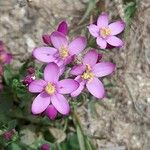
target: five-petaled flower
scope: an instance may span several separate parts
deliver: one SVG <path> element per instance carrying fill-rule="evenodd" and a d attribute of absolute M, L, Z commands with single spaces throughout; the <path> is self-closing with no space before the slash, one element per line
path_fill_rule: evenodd
<path fill-rule="evenodd" d="M 116 35 L 120 33 L 124 30 L 125 26 L 125 23 L 122 21 L 117 21 L 113 23 L 108 24 L 108 15 L 107 13 L 103 13 L 98 17 L 97 24 L 98 25 L 92 24 L 88 26 L 89 32 L 92 33 L 90 34 L 96 38 L 96 40 L 97 44 L 101 47 L 99 48 L 106 49 L 107 45 L 107 43 L 113 46 L 118 47 L 122 47 L 124 43 L 123 44 L 122 40 L 115 36 Z"/>
<path fill-rule="evenodd" d="M 102 98 L 105 96 L 105 92 L 104 87 L 102 83 L 98 78 L 101 77 L 103 77 L 110 74 L 115 70 L 115 66 L 113 63 L 109 62 L 102 62 L 102 61 L 97 63 L 97 62 L 99 55 L 95 50 L 91 50 L 85 55 L 83 59 L 83 63 L 81 65 L 75 66 L 74 66 L 70 72 L 72 75 L 76 75 L 77 77 L 74 79 L 80 83 L 80 84 L 79 88 L 75 91 L 71 93 L 71 96 L 74 97 L 78 96 L 81 93 L 85 86 L 85 84 L 87 88 L 90 93 L 97 98 L 101 99 Z"/>
<path fill-rule="evenodd" d="M 40 61 L 43 62 L 47 63 L 54 62 L 63 70 L 65 65 L 69 64 L 73 59 L 74 57 L 74 55 L 78 55 L 79 53 L 85 49 L 86 45 L 86 39 L 83 37 L 82 36 L 78 37 L 71 42 L 70 43 L 65 35 L 57 31 L 56 31 L 51 34 L 51 39 L 52 45 L 55 47 L 39 47 L 34 49 L 33 52 L 33 56 Z"/>
<path fill-rule="evenodd" d="M 29 86 L 29 91 L 33 93 L 40 93 L 34 100 L 32 104 L 32 113 L 35 114 L 39 114 L 45 111 L 48 111 L 45 113 L 49 113 L 47 112 L 50 111 L 45 109 L 49 109 L 50 106 L 48 105 L 52 104 L 58 112 L 64 115 L 66 115 L 69 113 L 70 109 L 69 104 L 65 97 L 61 94 L 67 94 L 71 93 L 76 90 L 79 86 L 79 83 L 76 81 L 72 79 L 66 79 L 59 81 L 58 81 L 60 73 L 59 75 L 59 72 L 60 70 L 57 64 L 53 63 L 50 63 L 45 67 L 44 72 L 44 80 L 42 79 L 34 80 Z"/>

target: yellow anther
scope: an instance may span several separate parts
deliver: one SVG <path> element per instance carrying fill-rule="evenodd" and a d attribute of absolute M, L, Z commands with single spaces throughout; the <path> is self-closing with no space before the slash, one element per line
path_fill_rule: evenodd
<path fill-rule="evenodd" d="M 69 55 L 68 50 L 65 46 L 62 46 L 59 53 L 60 53 L 61 58 L 64 59 Z"/>
<path fill-rule="evenodd" d="M 109 28 L 104 28 L 100 29 L 100 35 L 104 38 L 110 35 L 111 33 L 111 29 Z"/>
<path fill-rule="evenodd" d="M 45 91 L 49 94 L 54 94 L 56 89 L 55 90 L 55 86 L 52 84 L 50 83 L 49 82 L 45 88 Z"/>
<path fill-rule="evenodd" d="M 91 67 L 88 65 L 86 65 L 86 71 L 83 73 L 82 78 L 86 80 L 92 80 L 94 76 L 94 75 L 91 70 Z"/>

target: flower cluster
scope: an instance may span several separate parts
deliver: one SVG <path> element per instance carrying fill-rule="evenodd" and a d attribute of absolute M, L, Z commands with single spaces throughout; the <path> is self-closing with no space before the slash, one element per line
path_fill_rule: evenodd
<path fill-rule="evenodd" d="M 12 55 L 5 50 L 5 46 L 3 42 L 1 40 L 0 42 L 0 91 L 3 89 L 2 78 L 4 70 L 4 65 L 9 64 L 10 64 L 12 59 Z"/>
<path fill-rule="evenodd" d="M 102 82 L 99 78 L 109 75 L 113 73 L 115 69 L 115 64 L 110 62 L 106 62 L 102 61 L 102 54 L 97 53 L 96 49 L 92 49 L 87 47 L 87 41 L 85 37 L 81 36 L 76 37 L 72 42 L 68 37 L 68 25 L 65 20 L 59 24 L 58 29 L 50 34 L 43 35 L 43 42 L 47 45 L 40 47 L 38 47 L 33 50 L 33 57 L 34 57 L 41 62 L 46 63 L 46 67 L 44 69 L 43 79 L 37 79 L 33 81 L 29 84 L 29 91 L 32 93 L 39 93 L 32 103 L 32 112 L 34 115 L 43 113 L 50 119 L 55 119 L 58 113 L 64 115 L 68 115 L 70 111 L 70 107 L 69 102 L 64 95 L 69 94 L 73 97 L 77 97 L 85 88 L 96 98 L 101 99 L 105 96 L 105 90 Z M 125 24 L 121 21 L 114 22 L 108 25 L 108 16 L 106 13 L 102 13 L 99 17 L 97 21 L 97 25 L 93 24 L 89 25 L 88 29 L 92 36 L 96 37 L 96 41 L 100 48 L 105 49 L 108 44 L 114 46 L 119 47 L 123 46 L 123 42 L 115 36 L 124 30 Z M 88 52 L 84 55 L 80 63 L 76 64 L 74 60 L 81 54 L 86 47 Z M 74 65 L 69 71 L 69 75 L 72 75 L 68 78 L 62 79 L 65 72 L 68 64 Z M 60 76 L 62 78 L 59 80 Z"/>

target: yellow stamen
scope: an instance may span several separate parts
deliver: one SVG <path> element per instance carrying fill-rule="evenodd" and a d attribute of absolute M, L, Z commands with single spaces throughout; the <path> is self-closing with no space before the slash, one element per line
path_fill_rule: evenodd
<path fill-rule="evenodd" d="M 64 59 L 69 55 L 68 50 L 65 46 L 62 46 L 60 50 L 60 55 L 62 59 Z"/>
<path fill-rule="evenodd" d="M 54 94 L 56 89 L 55 90 L 55 86 L 53 84 L 49 83 L 48 84 L 45 88 L 45 91 L 49 94 Z"/>
<path fill-rule="evenodd" d="M 109 28 L 105 28 L 107 27 L 100 29 L 100 35 L 104 38 L 110 35 L 111 33 L 111 29 Z"/>
<path fill-rule="evenodd" d="M 88 65 L 86 65 L 86 71 L 83 73 L 82 78 L 86 80 L 90 80 L 89 81 L 93 79 L 94 75 L 91 70 L 91 67 Z"/>

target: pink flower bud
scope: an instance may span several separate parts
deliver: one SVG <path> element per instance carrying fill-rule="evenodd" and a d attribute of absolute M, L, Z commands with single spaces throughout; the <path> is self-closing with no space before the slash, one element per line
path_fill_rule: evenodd
<path fill-rule="evenodd" d="M 23 83 L 23 84 L 27 86 L 33 81 L 34 81 L 35 77 L 36 76 L 30 75 L 28 75 L 24 78 Z"/>
<path fill-rule="evenodd" d="M 43 144 L 40 149 L 41 150 L 50 150 L 50 145 L 48 144 Z"/>
<path fill-rule="evenodd" d="M 51 45 L 51 42 L 50 35 L 46 34 L 47 35 L 43 35 L 42 38 L 44 43 L 48 45 Z"/>
<path fill-rule="evenodd" d="M 7 131 L 3 134 L 3 136 L 5 139 L 6 140 L 11 140 L 13 136 L 15 133 L 15 129 L 11 129 L 13 130 Z"/>
<path fill-rule="evenodd" d="M 49 119 L 54 120 L 57 116 L 57 111 L 53 105 L 49 105 L 46 110 L 45 113 Z"/>
<path fill-rule="evenodd" d="M 34 74 L 35 73 L 35 69 L 33 67 L 29 67 L 27 70 L 28 73 L 30 74 Z"/>
<path fill-rule="evenodd" d="M 12 59 L 12 55 L 11 54 L 4 51 L 0 51 L 0 63 L 3 64 L 10 64 L 10 63 Z"/>

